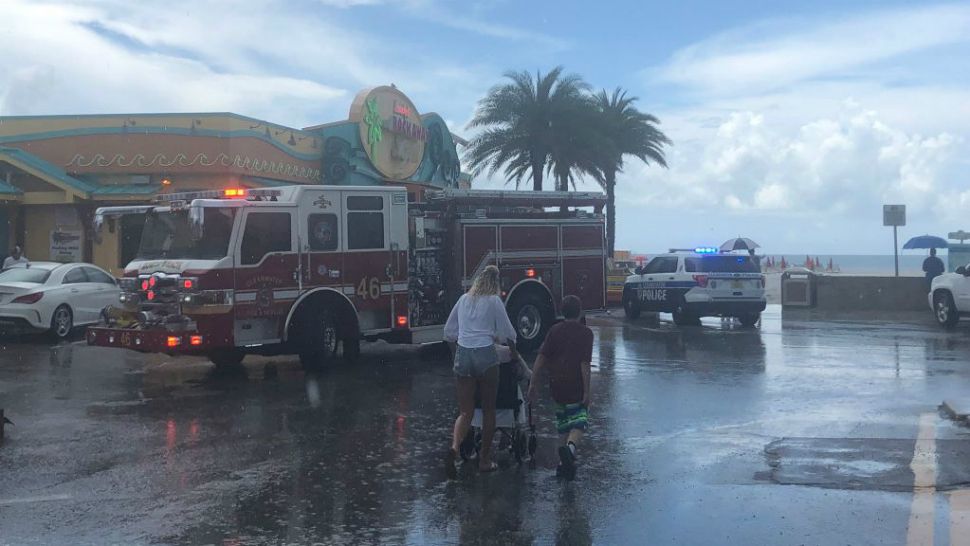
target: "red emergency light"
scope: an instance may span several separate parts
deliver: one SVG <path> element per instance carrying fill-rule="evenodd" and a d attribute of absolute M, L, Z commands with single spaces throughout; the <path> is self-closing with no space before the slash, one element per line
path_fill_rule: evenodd
<path fill-rule="evenodd" d="M 406 315 L 398 315 L 396 320 L 397 326 L 402 327 L 403 327 L 407 326 L 408 320 Z"/>
<path fill-rule="evenodd" d="M 531 268 L 530 268 L 525 271 L 526 276 L 530 278 L 534 278 L 536 275 L 536 270 Z"/>
<path fill-rule="evenodd" d="M 191 279 L 185 279 L 182 281 L 182 285 L 184 289 L 192 289 L 194 285 L 193 280 Z"/>
<path fill-rule="evenodd" d="M 149 290 L 146 295 L 146 296 L 149 301 L 153 301 L 154 300 L 156 295 L 154 291 L 150 290 Z"/>
<path fill-rule="evenodd" d="M 199 335 L 193 335 L 191 336 L 190 337 L 190 345 L 194 346 L 198 346 L 202 345 L 203 336 Z"/>
<path fill-rule="evenodd" d="M 181 344 L 181 338 L 177 336 L 168 336 L 167 339 L 167 346 L 170 347 L 176 347 Z"/>
<path fill-rule="evenodd" d="M 224 197 L 241 198 L 245 198 L 247 194 L 247 190 L 243 188 L 229 188 L 224 190 Z"/>

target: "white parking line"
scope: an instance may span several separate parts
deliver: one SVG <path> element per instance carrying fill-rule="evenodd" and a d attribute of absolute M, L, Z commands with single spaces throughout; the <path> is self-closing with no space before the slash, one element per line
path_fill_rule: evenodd
<path fill-rule="evenodd" d="M 937 464 L 935 446 L 935 431 L 936 415 L 932 413 L 925 413 L 920 416 L 918 435 L 915 445 L 914 454 L 910 467 L 914 474 L 914 496 L 912 501 L 910 517 L 907 532 L 907 546 L 933 546 L 934 540 L 934 520 L 935 488 Z"/>
<path fill-rule="evenodd" d="M 73 498 L 71 495 L 63 494 L 57 494 L 59 495 L 54 495 L 30 497 L 24 497 L 8 499 L 0 499 L 0 506 L 19 504 L 25 504 L 41 502 L 45 502 L 65 500 L 69 500 Z"/>
<path fill-rule="evenodd" d="M 962 489 L 954 491 L 949 494 L 950 516 L 950 542 L 951 546 L 966 546 L 970 545 L 970 490 L 966 489 Z"/>

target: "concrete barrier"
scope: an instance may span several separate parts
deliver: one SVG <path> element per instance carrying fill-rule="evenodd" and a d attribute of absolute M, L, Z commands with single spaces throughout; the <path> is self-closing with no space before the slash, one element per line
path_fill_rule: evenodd
<path fill-rule="evenodd" d="M 833 275 L 815 274 L 814 279 L 814 309 L 821 311 L 925 311 L 929 314 L 924 277 L 859 276 L 849 275 Z"/>

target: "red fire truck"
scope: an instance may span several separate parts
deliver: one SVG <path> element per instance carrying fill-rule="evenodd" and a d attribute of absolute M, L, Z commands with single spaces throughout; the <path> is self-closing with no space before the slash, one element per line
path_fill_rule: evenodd
<path fill-rule="evenodd" d="M 523 351 L 536 348 L 558 315 L 558 304 L 564 294 L 577 294 L 589 310 L 606 306 L 603 194 L 592 193 L 495 191 L 449 189 L 420 192 L 392 186 L 323 186 L 301 185 L 274 189 L 236 189 L 166 194 L 153 206 L 105 207 L 96 211 L 95 224 L 112 226 L 121 215 L 144 214 L 145 223 L 137 257 L 125 269 L 119 306 L 104 310 L 104 324 L 88 330 L 87 341 L 92 345 L 129 348 L 140 351 L 207 355 L 217 365 L 237 365 L 246 354 L 298 354 L 305 367 L 318 367 L 336 355 L 340 345 L 347 360 L 358 357 L 361 339 L 406 343 L 440 342 L 444 323 L 454 302 L 483 268 L 494 263 L 501 269 L 503 294 Z"/>

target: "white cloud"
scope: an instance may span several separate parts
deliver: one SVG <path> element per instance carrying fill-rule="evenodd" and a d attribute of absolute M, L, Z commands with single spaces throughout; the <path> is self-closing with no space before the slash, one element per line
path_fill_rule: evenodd
<path fill-rule="evenodd" d="M 297 105 L 327 103 L 346 96 L 346 90 L 308 79 L 264 73 L 255 64 L 231 63 L 223 70 L 213 69 L 215 58 L 205 62 L 189 52 L 180 56 L 119 45 L 86 25 L 92 22 L 111 18 L 106 12 L 96 7 L 79 7 L 12 0 L 2 6 L 4 24 L 0 24 L 0 49 L 11 53 L 0 58 L 0 112 L 6 115 L 135 111 L 233 110 L 241 113 L 297 122 L 304 120 L 293 112 Z M 222 31 L 206 33 L 212 39 L 221 39 Z M 180 33 L 169 27 L 171 36 Z M 158 22 L 170 23 L 162 16 Z M 185 42 L 172 45 L 188 46 Z"/>
<path fill-rule="evenodd" d="M 970 203 L 970 192 L 964 190 L 970 158 L 970 90 L 967 86 L 965 52 L 970 40 L 970 5 L 946 4 L 881 10 L 813 21 L 764 21 L 726 32 L 677 51 L 647 79 L 651 83 L 672 84 L 676 105 L 656 112 L 675 145 L 668 150 L 669 171 L 632 162 L 620 178 L 618 196 L 629 221 L 620 223 L 618 238 L 637 249 L 638 233 L 658 231 L 657 219 L 678 212 L 690 219 L 678 232 L 691 235 L 678 245 L 724 234 L 748 233 L 774 249 L 829 251 L 880 250 L 885 236 L 879 215 L 883 203 L 906 203 L 912 229 L 943 234 L 964 225 Z"/>
<path fill-rule="evenodd" d="M 685 48 L 675 53 L 667 64 L 659 69 L 658 77 L 662 80 L 692 87 L 699 92 L 710 94 L 781 88 L 791 84 L 820 77 L 837 76 L 871 63 L 944 45 L 970 42 L 970 6 L 964 3 L 906 8 L 864 13 L 834 21 L 830 20 L 814 24 L 795 21 L 757 25 L 724 33 Z"/>
<path fill-rule="evenodd" d="M 376 36 L 330 19 L 325 7 L 317 10 L 295 10 L 276 0 L 250 0 L 242 10 L 237 2 L 180 0 L 164 2 L 129 2 L 125 0 L 7 0 L 0 3 L 0 47 L 7 54 L 0 58 L 0 111 L 1 115 L 161 111 L 231 111 L 299 127 L 345 118 L 353 92 L 366 87 L 394 83 L 407 92 L 423 110 L 436 110 L 447 115 L 466 115 L 493 69 L 482 69 L 480 61 L 457 64 L 407 48 L 389 48 Z"/>
<path fill-rule="evenodd" d="M 398 0 L 395 4 L 407 14 L 422 20 L 457 30 L 476 34 L 487 37 L 520 42 L 529 42 L 555 50 L 565 49 L 568 43 L 564 40 L 532 29 L 525 29 L 514 26 L 492 22 L 486 6 L 469 2 L 457 3 L 459 10 L 453 10 L 448 7 L 449 3 L 438 0 Z M 501 9 L 516 9 L 513 7 L 505 6 Z"/>
<path fill-rule="evenodd" d="M 326 6 L 342 8 L 348 8 L 362 6 L 366 6 L 381 5 L 387 2 L 384 0 L 316 0 L 321 4 Z"/>
<path fill-rule="evenodd" d="M 881 203 L 895 201 L 906 203 L 916 212 L 937 206 L 938 198 L 957 195 L 964 181 L 951 178 L 947 168 L 955 158 L 967 151 L 966 142 L 954 135 L 946 132 L 931 136 L 921 136 L 888 125 L 874 112 L 847 105 L 837 116 L 809 121 L 793 131 L 773 123 L 770 117 L 755 112 L 735 112 L 716 128 L 708 128 L 706 137 L 672 147 L 669 152 L 669 171 L 633 162 L 621 177 L 619 195 L 648 207 L 682 208 L 713 211 L 723 208 L 730 210 L 780 212 L 790 215 L 837 216 L 858 213 Z"/>

